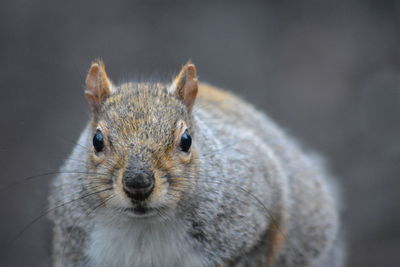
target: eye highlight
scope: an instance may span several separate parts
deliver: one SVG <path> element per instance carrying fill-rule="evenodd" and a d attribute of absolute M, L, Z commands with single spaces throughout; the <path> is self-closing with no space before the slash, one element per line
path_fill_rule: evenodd
<path fill-rule="evenodd" d="M 183 152 L 189 152 L 192 143 L 192 139 L 187 129 L 186 129 L 184 133 L 182 134 L 180 142 L 180 147 Z"/>
<path fill-rule="evenodd" d="M 103 150 L 104 146 L 104 137 L 102 132 L 98 129 L 97 129 L 95 134 L 93 138 L 93 145 L 95 149 L 96 152 L 101 152 Z"/>

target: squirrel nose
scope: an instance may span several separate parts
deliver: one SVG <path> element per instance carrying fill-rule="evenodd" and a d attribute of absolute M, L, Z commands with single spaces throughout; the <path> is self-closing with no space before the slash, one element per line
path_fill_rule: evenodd
<path fill-rule="evenodd" d="M 126 172 L 122 180 L 123 186 L 123 188 L 126 194 L 131 198 L 135 200 L 144 200 L 150 195 L 153 190 L 154 186 L 154 177 L 152 174 L 144 173 L 145 172 L 132 175 L 133 174 L 129 172 L 130 171 Z"/>

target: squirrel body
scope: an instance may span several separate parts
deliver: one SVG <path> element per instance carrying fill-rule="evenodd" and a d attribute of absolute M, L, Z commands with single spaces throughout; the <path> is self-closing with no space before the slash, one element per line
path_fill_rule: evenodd
<path fill-rule="evenodd" d="M 83 132 L 71 155 L 61 169 L 61 174 L 55 179 L 49 205 L 56 207 L 50 216 L 54 226 L 53 245 L 53 266 L 300 266 L 338 267 L 343 265 L 344 254 L 340 236 L 338 197 L 336 186 L 317 156 L 307 154 L 271 120 L 252 106 L 231 93 L 197 82 L 196 70 L 193 64 L 187 63 L 171 84 L 155 83 L 128 83 L 116 86 L 111 83 L 101 62 L 95 62 L 90 69 L 86 83 L 86 97 L 92 109 L 92 119 Z"/>

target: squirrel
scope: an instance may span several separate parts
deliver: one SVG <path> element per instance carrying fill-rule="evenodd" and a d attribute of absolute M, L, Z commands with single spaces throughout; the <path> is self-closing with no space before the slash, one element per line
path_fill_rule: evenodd
<path fill-rule="evenodd" d="M 49 200 L 52 211 L 50 217 L 53 226 L 52 253 L 52 266 L 168 266 L 291 266 L 343 267 L 345 256 L 340 220 L 340 198 L 335 181 L 327 171 L 320 157 L 305 151 L 266 115 L 234 94 L 199 82 L 195 65 L 189 60 L 171 82 L 128 82 L 116 86 L 108 77 L 103 62 L 98 60 L 92 63 L 86 78 L 85 95 L 91 110 L 91 118 L 70 155 L 53 182 Z"/>

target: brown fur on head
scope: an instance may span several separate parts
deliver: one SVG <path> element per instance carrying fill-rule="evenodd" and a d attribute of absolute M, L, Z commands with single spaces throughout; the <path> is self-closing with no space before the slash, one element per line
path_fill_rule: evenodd
<path fill-rule="evenodd" d="M 190 188 L 197 169 L 197 162 L 195 148 L 193 144 L 188 152 L 182 151 L 180 145 L 181 137 L 187 129 L 193 139 L 195 136 L 191 113 L 198 89 L 195 66 L 191 63 L 186 64 L 171 84 L 155 83 L 126 83 L 119 86 L 114 86 L 107 76 L 103 62 L 93 62 L 86 80 L 86 97 L 92 109 L 92 137 L 100 130 L 103 140 L 104 146 L 99 152 L 91 145 L 89 149 L 88 160 L 89 183 L 98 189 L 113 187 L 113 200 L 107 203 L 109 207 L 132 210 L 138 207 L 151 210 L 165 210 L 175 207 Z M 154 175 L 154 188 L 149 197 L 142 201 L 133 201 L 123 188 L 123 178 L 129 168 L 133 168 L 137 164 Z M 100 197 L 106 199 L 106 194 L 99 193 Z"/>

